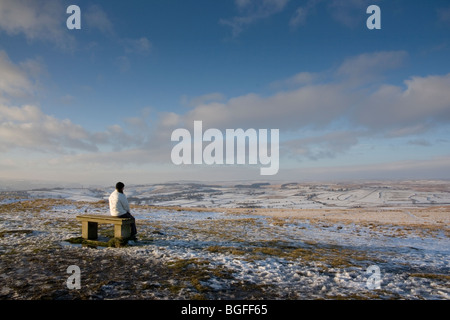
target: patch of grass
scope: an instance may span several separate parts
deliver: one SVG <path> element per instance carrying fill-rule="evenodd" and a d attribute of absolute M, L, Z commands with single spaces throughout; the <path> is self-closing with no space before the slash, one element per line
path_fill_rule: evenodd
<path fill-rule="evenodd" d="M 374 293 L 370 293 L 363 295 L 364 294 L 354 293 L 353 294 L 343 295 L 327 295 L 326 297 L 327 299 L 336 300 L 379 300 L 381 299 L 380 295 Z"/>
<path fill-rule="evenodd" d="M 188 227 L 184 228 L 190 232 L 201 232 L 203 235 L 216 238 L 225 241 L 242 242 L 246 240 L 248 232 L 257 229 L 261 229 L 263 226 L 262 222 L 255 218 L 244 218 L 240 219 L 234 219 L 212 220 L 208 220 L 202 221 L 202 226 L 201 230 L 196 229 L 191 231 Z"/>
<path fill-rule="evenodd" d="M 192 266 L 203 266 L 209 264 L 209 262 L 205 260 L 201 260 L 196 258 L 191 258 L 193 259 L 181 259 L 173 261 L 168 263 L 168 267 L 177 272 L 182 272 L 187 270 Z"/>
<path fill-rule="evenodd" d="M 5 230 L 0 232 L 0 238 L 3 237 L 8 234 L 26 234 L 24 235 L 30 234 L 34 231 L 32 230 L 24 229 L 22 230 Z"/>
<path fill-rule="evenodd" d="M 165 281 L 162 285 L 174 295 L 179 295 L 181 290 L 184 298 L 195 300 L 199 300 L 210 299 L 217 296 L 217 291 L 226 290 L 230 295 L 231 291 L 237 300 L 241 297 L 264 298 L 266 290 L 270 289 L 270 286 L 265 284 L 255 284 L 244 281 L 238 281 L 234 279 L 232 271 L 224 267 L 211 265 L 209 261 L 196 258 L 191 259 L 181 259 L 170 262 L 167 269 L 171 275 L 170 281 Z M 218 280 L 222 280 L 224 285 L 223 289 L 212 288 L 207 284 L 210 279 Z"/>
<path fill-rule="evenodd" d="M 246 251 L 243 250 L 235 247 L 227 247 L 216 245 L 215 246 L 211 246 L 206 248 L 205 250 L 210 252 L 213 253 L 220 253 L 238 255 L 242 255 L 246 254 Z"/>
<path fill-rule="evenodd" d="M 114 226 L 108 225 L 99 224 L 98 227 L 98 234 L 99 236 L 103 236 L 107 238 L 114 238 Z"/>
<path fill-rule="evenodd" d="M 408 275 L 411 277 L 415 277 L 431 279 L 440 280 L 450 281 L 450 275 L 437 274 L 429 273 L 413 273 Z"/>
<path fill-rule="evenodd" d="M 81 237 L 73 237 L 75 238 L 71 238 L 64 240 L 72 244 L 82 244 L 83 246 L 92 247 L 115 247 L 117 248 L 122 247 L 126 247 L 128 242 L 128 240 L 127 239 L 119 238 L 112 238 L 107 241 L 87 240 Z"/>
<path fill-rule="evenodd" d="M 310 242 L 301 246 L 295 246 L 287 242 L 281 241 L 272 241 L 255 242 L 249 243 L 245 246 L 238 247 L 222 246 L 217 245 L 208 247 L 204 250 L 214 253 L 218 253 L 231 254 L 240 256 L 247 261 L 261 260 L 270 257 L 276 257 L 292 261 L 298 261 L 301 263 L 311 263 L 320 262 L 324 267 L 331 268 L 340 268 L 361 267 L 361 265 L 366 265 L 369 261 L 372 263 L 380 263 L 384 261 L 370 257 L 362 252 L 355 250 L 339 246 L 325 245 Z"/>
<path fill-rule="evenodd" d="M 12 249 L 7 250 L 4 252 L 0 253 L 0 257 L 1 255 L 3 260 L 4 258 L 4 256 L 9 255 L 14 255 L 21 254 L 21 250 L 14 248 Z"/>
<path fill-rule="evenodd" d="M 168 284 L 168 288 L 172 293 L 176 293 L 183 289 L 187 289 L 189 287 L 195 290 L 197 294 L 201 294 L 209 289 L 203 285 L 199 282 L 208 280 L 211 277 L 206 267 L 210 262 L 198 259 L 180 259 L 168 263 L 168 268 L 172 270 L 177 277 L 176 282 Z"/>
<path fill-rule="evenodd" d="M 282 227 L 289 223 L 288 219 L 276 217 L 268 217 L 270 218 L 266 218 L 267 222 L 275 226 L 280 226 Z"/>
<path fill-rule="evenodd" d="M 232 277 L 231 272 L 223 267 L 212 267 L 209 261 L 196 258 L 190 259 L 179 259 L 168 263 L 168 268 L 173 274 L 173 279 L 165 284 L 166 288 L 172 293 L 177 293 L 181 290 L 186 290 L 191 293 L 189 299 L 205 299 L 207 294 L 215 290 L 204 284 L 213 277 L 221 279 L 231 279 Z"/>
<path fill-rule="evenodd" d="M 9 213 L 30 212 L 38 214 L 42 212 L 51 212 L 56 210 L 54 209 L 60 206 L 71 205 L 78 209 L 84 208 L 88 206 L 90 208 L 103 209 L 107 210 L 107 204 L 103 200 L 98 202 L 89 202 L 79 201 L 64 199 L 55 199 L 43 198 L 41 199 L 32 199 L 9 203 L 0 205 L 0 213 Z"/>

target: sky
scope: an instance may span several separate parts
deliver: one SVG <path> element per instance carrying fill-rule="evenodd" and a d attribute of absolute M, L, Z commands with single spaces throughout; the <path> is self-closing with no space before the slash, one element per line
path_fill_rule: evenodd
<path fill-rule="evenodd" d="M 0 0 L 0 179 L 26 179 L 73 182 L 87 184 L 113 184 L 117 181 L 133 184 L 186 180 L 213 181 L 238 180 L 274 180 L 291 181 L 373 179 L 450 179 L 450 3 L 446 0 L 305 0 L 156 0 L 102 1 Z M 279 169 L 276 175 L 260 176 L 261 164 L 174 164 L 170 153 L 177 143 L 170 139 L 174 129 L 184 128 L 192 132 L 194 121 L 202 121 L 204 130 L 212 128 L 224 133 L 229 129 L 279 129 Z M 366 10 L 371 4 L 380 7 L 381 29 L 368 29 L 367 22 L 373 13 Z M 80 7 L 80 29 L 69 29 L 66 24 L 73 12 L 66 13 L 70 4 Z"/>

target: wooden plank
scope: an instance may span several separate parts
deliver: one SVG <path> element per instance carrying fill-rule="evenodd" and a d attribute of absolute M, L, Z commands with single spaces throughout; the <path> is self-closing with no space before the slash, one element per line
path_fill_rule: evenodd
<path fill-rule="evenodd" d="M 123 224 L 128 224 L 130 223 L 134 220 L 130 218 L 121 218 L 112 216 L 108 216 L 104 215 L 105 216 L 99 215 L 83 215 L 81 216 L 77 216 L 76 219 L 80 221 L 87 221 L 101 223 L 109 223 L 122 225 Z"/>
<path fill-rule="evenodd" d="M 118 220 L 123 219 L 121 220 L 131 219 L 129 218 L 122 218 L 109 215 L 80 215 L 76 217 L 78 218 L 76 219 L 97 219 L 95 218 L 104 219 L 114 219 Z"/>
<path fill-rule="evenodd" d="M 84 221 L 105 221 L 118 222 L 131 220 L 133 220 L 129 218 L 125 218 L 103 217 L 77 217 L 77 220 Z"/>

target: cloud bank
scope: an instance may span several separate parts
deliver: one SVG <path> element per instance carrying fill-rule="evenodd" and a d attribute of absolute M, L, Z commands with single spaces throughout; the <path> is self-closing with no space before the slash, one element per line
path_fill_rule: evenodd
<path fill-rule="evenodd" d="M 402 67 L 409 54 L 403 51 L 383 51 L 363 54 L 349 58 L 333 69 L 313 74 L 304 71 L 277 82 L 277 91 L 269 95 L 250 93 L 228 99 L 219 93 L 206 94 L 199 97 L 184 98 L 185 112 L 167 112 L 153 113 L 147 109 L 142 115 L 130 116 L 123 119 L 123 124 L 115 124 L 97 132 L 92 132 L 68 119 L 59 119 L 44 112 L 38 105 L 28 104 L 17 106 L 10 103 L 11 97 L 25 95 L 35 89 L 31 75 L 23 64 L 14 64 L 4 52 L 0 52 L 0 71 L 3 76 L 0 82 L 0 149 L 3 153 L 25 150 L 40 154 L 50 154 L 46 161 L 49 166 L 61 167 L 86 165 L 92 167 L 139 165 L 146 166 L 153 164 L 157 166 L 170 164 L 170 151 L 173 146 L 169 138 L 173 130 L 181 127 L 191 129 L 195 119 L 203 121 L 204 128 L 215 128 L 222 130 L 229 128 L 255 128 L 280 129 L 281 147 L 281 157 L 308 160 L 330 159 L 346 153 L 365 137 L 382 137 L 386 139 L 409 136 L 409 141 L 425 141 L 415 135 L 450 124 L 450 74 L 419 76 L 411 76 L 399 84 L 384 83 L 384 74 Z M 420 167 L 418 161 L 407 165 Z M 308 136 L 301 135 L 306 130 L 310 132 Z M 392 169 L 386 164 L 387 172 Z"/>

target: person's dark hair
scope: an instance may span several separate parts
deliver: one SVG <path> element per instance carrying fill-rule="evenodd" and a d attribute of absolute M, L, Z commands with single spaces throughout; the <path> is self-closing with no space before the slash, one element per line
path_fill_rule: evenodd
<path fill-rule="evenodd" d="M 119 181 L 116 185 L 116 189 L 118 190 L 122 190 L 125 186 L 124 183 L 120 182 Z"/>

